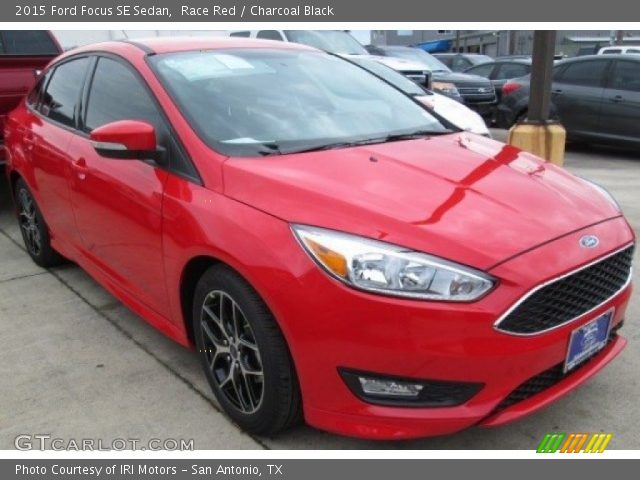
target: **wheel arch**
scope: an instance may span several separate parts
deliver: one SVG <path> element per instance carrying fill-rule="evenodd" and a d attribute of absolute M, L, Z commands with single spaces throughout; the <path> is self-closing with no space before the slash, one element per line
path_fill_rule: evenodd
<path fill-rule="evenodd" d="M 229 266 L 217 258 L 209 255 L 199 255 L 190 259 L 183 268 L 180 283 L 180 309 L 187 338 L 191 345 L 195 344 L 193 326 L 191 320 L 195 290 L 198 282 L 204 273 L 211 267 L 215 265 L 222 264 Z"/>

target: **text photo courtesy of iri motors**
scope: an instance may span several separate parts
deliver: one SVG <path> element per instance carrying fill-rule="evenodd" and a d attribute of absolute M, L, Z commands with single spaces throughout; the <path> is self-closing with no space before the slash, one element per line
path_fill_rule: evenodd
<path fill-rule="evenodd" d="M 269 449 L 492 449 L 593 458 L 615 449 L 639 450 L 640 299 L 633 293 L 640 208 L 640 30 L 379 30 L 285 29 L 218 29 L 206 30 L 62 30 L 0 30 L 0 377 L 0 449 L 61 451 Z"/>

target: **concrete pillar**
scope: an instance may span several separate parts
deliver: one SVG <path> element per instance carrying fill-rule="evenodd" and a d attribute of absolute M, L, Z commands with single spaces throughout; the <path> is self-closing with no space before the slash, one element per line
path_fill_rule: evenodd
<path fill-rule="evenodd" d="M 557 165 L 562 165 L 564 161 L 564 151 L 566 136 L 565 130 L 559 123 L 550 121 L 549 117 L 554 54 L 555 50 L 555 31 L 534 31 L 533 59 L 530 86 L 530 96 L 528 113 L 526 120 L 513 126 L 509 132 L 508 143 L 534 154 Z"/>

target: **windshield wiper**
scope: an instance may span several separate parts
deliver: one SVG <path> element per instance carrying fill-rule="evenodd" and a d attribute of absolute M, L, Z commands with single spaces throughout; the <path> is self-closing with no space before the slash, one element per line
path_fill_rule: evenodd
<path fill-rule="evenodd" d="M 443 131 L 418 130 L 411 132 L 395 134 L 391 134 L 385 137 L 384 138 L 384 142 L 399 141 L 404 140 L 408 140 L 446 134 L 452 133 L 452 131 L 448 129 Z"/>
<path fill-rule="evenodd" d="M 258 153 L 262 156 L 304 153 L 329 150 L 368 145 L 384 143 L 395 141 L 408 140 L 422 138 L 437 135 L 452 133 L 451 130 L 440 131 L 422 130 L 407 132 L 354 141 L 345 141 L 329 143 L 296 149 L 288 150 L 284 150 L 280 149 L 278 144 L 272 143 L 266 143 L 261 145 L 265 147 L 265 150 L 259 150 Z"/>

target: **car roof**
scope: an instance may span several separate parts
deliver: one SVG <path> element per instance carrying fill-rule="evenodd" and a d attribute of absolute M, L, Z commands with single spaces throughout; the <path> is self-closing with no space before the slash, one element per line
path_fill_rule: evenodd
<path fill-rule="evenodd" d="M 580 56 L 564 59 L 555 64 L 558 65 L 576 62 L 582 61 L 597 60 L 606 60 L 617 59 L 635 61 L 640 61 L 640 56 L 620 53 L 621 54 L 610 54 L 604 55 L 600 54 L 586 55 Z"/>
<path fill-rule="evenodd" d="M 486 63 L 516 63 L 525 64 L 529 65 L 533 63 L 531 58 L 497 58 L 492 61 Z M 487 64 L 482 64 L 485 65 Z"/>
<path fill-rule="evenodd" d="M 487 57 L 491 58 L 490 55 L 484 54 L 473 53 L 453 52 L 448 52 L 444 53 L 435 53 L 432 55 L 437 56 L 456 56 L 475 57 Z"/>
<path fill-rule="evenodd" d="M 69 53 L 77 53 L 85 51 L 102 51 L 109 52 L 114 50 L 120 51 L 125 44 L 142 50 L 149 54 L 158 54 L 199 50 L 207 50 L 241 48 L 275 48 L 285 50 L 304 50 L 317 51 L 312 47 L 296 43 L 271 40 L 233 37 L 161 37 L 103 42 L 84 46 L 77 49 L 70 50 Z"/>

